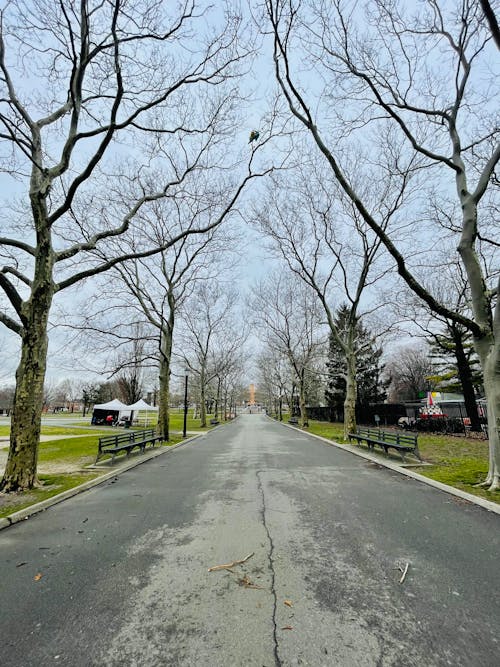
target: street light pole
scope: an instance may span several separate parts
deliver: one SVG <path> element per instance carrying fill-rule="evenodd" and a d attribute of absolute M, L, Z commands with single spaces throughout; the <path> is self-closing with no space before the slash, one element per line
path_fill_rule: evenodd
<path fill-rule="evenodd" d="M 186 438 L 187 430 L 187 424 L 188 402 L 187 404 L 188 396 L 188 378 L 189 372 L 187 368 L 185 370 L 185 375 L 184 408 L 183 433 L 183 437 Z"/>

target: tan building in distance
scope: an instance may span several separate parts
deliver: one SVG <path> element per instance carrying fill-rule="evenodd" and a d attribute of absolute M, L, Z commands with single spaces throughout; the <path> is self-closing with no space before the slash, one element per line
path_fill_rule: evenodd
<path fill-rule="evenodd" d="M 249 387 L 249 404 L 250 406 L 254 406 L 256 404 L 255 397 L 255 388 L 254 384 L 250 384 Z"/>

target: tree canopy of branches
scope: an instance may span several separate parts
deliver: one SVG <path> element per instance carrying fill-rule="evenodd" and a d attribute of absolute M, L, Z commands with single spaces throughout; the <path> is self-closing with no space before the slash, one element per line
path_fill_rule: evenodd
<path fill-rule="evenodd" d="M 345 437 L 356 429 L 357 373 L 357 359 L 365 342 L 358 338 L 360 318 L 377 309 L 374 290 L 369 300 L 365 294 L 386 274 L 385 268 L 377 261 L 381 242 L 365 223 L 354 206 L 343 194 L 322 167 L 309 160 L 296 176 L 276 174 L 271 180 L 269 196 L 257 215 L 260 228 L 271 240 L 272 248 L 283 260 L 293 275 L 303 281 L 315 296 L 323 311 L 332 336 L 345 361 L 344 428 Z M 406 183 L 404 178 L 384 193 L 384 201 L 380 203 L 385 226 L 398 209 Z M 347 304 L 341 327 L 335 313 L 341 303 Z"/>
<path fill-rule="evenodd" d="M 391 378 L 391 389 L 398 401 L 408 400 L 409 401 L 421 399 L 421 392 L 433 389 L 432 379 L 433 369 L 428 347 L 423 344 L 417 346 L 413 345 L 404 347 L 398 351 L 392 356 L 387 365 Z"/>
<path fill-rule="evenodd" d="M 312 363 L 319 353 L 322 333 L 319 304 L 312 290 L 294 274 L 273 273 L 267 279 L 260 282 L 253 291 L 250 300 L 253 320 L 262 339 L 269 349 L 287 360 L 291 370 L 293 379 L 299 391 L 299 407 L 302 427 L 308 425 L 306 402 L 306 388 L 308 375 L 311 371 Z"/>
<path fill-rule="evenodd" d="M 498 269 L 487 275 L 479 259 L 479 248 L 486 244 L 498 251 L 489 211 L 497 210 L 494 198 L 499 189 L 495 172 L 500 156 L 497 113 L 499 100 L 493 97 L 497 51 L 492 51 L 491 30 L 479 3 L 474 0 L 447 3 L 436 0 L 427 0 L 415 11 L 409 5 L 380 0 L 361 9 L 357 3 L 290 0 L 266 0 L 267 18 L 274 37 L 274 59 L 277 82 L 291 113 L 327 162 L 340 187 L 384 245 L 405 282 L 431 310 L 469 329 L 482 365 L 487 402 L 490 454 L 489 471 L 484 484 L 494 491 L 500 487 L 500 310 Z M 385 229 L 379 211 L 371 209 L 357 188 L 352 173 L 363 168 L 363 163 L 350 164 L 345 158 L 348 142 L 359 141 L 370 163 L 397 175 L 402 164 L 391 149 L 392 144 L 405 146 L 406 163 L 414 161 L 419 170 L 420 196 L 403 210 L 407 218 Z M 457 248 L 471 292 L 471 316 L 458 312 L 444 304 L 434 290 L 426 286 L 417 269 L 419 259 L 431 264 L 436 244 Z M 296 68 L 298 49 L 310 67 L 309 86 L 302 80 Z"/>
<path fill-rule="evenodd" d="M 0 311 L 0 321 L 21 338 L 21 356 L 17 371 L 9 457 L 0 489 L 8 492 L 36 485 L 36 467 L 47 353 L 47 325 L 54 295 L 127 259 L 149 256 L 190 234 L 207 232 L 221 221 L 212 217 L 205 227 L 175 230 L 159 248 L 158 243 L 111 254 L 112 241 L 132 233 L 151 204 L 181 191 L 190 174 L 226 152 L 221 143 L 234 119 L 234 107 L 239 95 L 235 83 L 241 63 L 249 52 L 243 41 L 241 17 L 228 9 L 223 16 L 210 5 L 188 0 L 174 4 L 151 0 L 61 1 L 39 0 L 11 0 L 2 11 L 0 27 L 0 137 L 3 141 L 1 159 L 3 176 L 21 184 L 22 193 L 3 229 L 0 246 L 4 263 L 0 268 L 0 285 L 9 305 Z M 252 175 L 250 167 L 233 188 L 234 202 Z"/>
<path fill-rule="evenodd" d="M 214 406 L 219 404 L 224 381 L 229 382 L 229 376 L 233 374 L 240 364 L 247 332 L 239 323 L 236 311 L 237 303 L 231 290 L 221 283 L 213 282 L 198 284 L 190 298 L 185 302 L 182 314 L 182 330 L 179 357 L 193 375 L 199 391 L 201 426 L 206 426 L 206 407 L 212 383 L 216 382 L 212 397 Z"/>

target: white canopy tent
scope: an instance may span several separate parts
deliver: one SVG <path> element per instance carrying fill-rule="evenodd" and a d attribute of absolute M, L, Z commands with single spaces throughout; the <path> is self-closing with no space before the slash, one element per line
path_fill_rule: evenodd
<path fill-rule="evenodd" d="M 103 423 L 107 422 L 106 418 L 109 414 L 113 416 L 113 422 L 117 422 L 121 417 L 130 415 L 129 408 L 123 403 L 117 399 L 114 399 L 106 403 L 94 405 L 91 423 L 94 424 Z"/>
<path fill-rule="evenodd" d="M 118 411 L 129 410 L 129 407 L 117 399 L 113 399 L 113 400 L 106 403 L 100 404 L 95 404 L 93 409 Z"/>
<path fill-rule="evenodd" d="M 108 414 L 112 414 L 115 419 L 112 421 L 116 422 L 125 419 L 132 421 L 135 412 L 146 411 L 145 422 L 146 424 L 148 420 L 148 411 L 158 411 L 158 407 L 149 405 L 142 399 L 131 405 L 127 405 L 116 399 L 113 400 L 106 403 L 94 405 L 94 411 L 92 417 L 92 424 L 99 422 L 97 421 L 104 423 Z"/>
<path fill-rule="evenodd" d="M 142 398 L 140 400 L 131 405 L 125 407 L 130 411 L 130 419 L 133 420 L 133 413 L 136 411 L 146 411 L 145 421 L 145 425 L 148 420 L 148 411 L 158 411 L 158 407 L 149 405 Z"/>

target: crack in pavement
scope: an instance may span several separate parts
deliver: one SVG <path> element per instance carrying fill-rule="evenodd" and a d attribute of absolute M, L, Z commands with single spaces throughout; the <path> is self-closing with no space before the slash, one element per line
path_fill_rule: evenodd
<path fill-rule="evenodd" d="M 257 484 L 258 490 L 261 496 L 261 510 L 260 512 L 269 543 L 269 549 L 268 553 L 269 567 L 271 574 L 271 590 L 273 597 L 273 631 L 274 653 L 275 667 L 281 667 L 282 663 L 279 656 L 277 630 L 277 622 L 276 618 L 277 614 L 277 596 L 275 588 L 275 575 L 273 555 L 274 555 L 274 544 L 266 520 L 266 506 L 263 485 L 260 476 L 264 471 L 260 470 L 256 471 Z"/>

